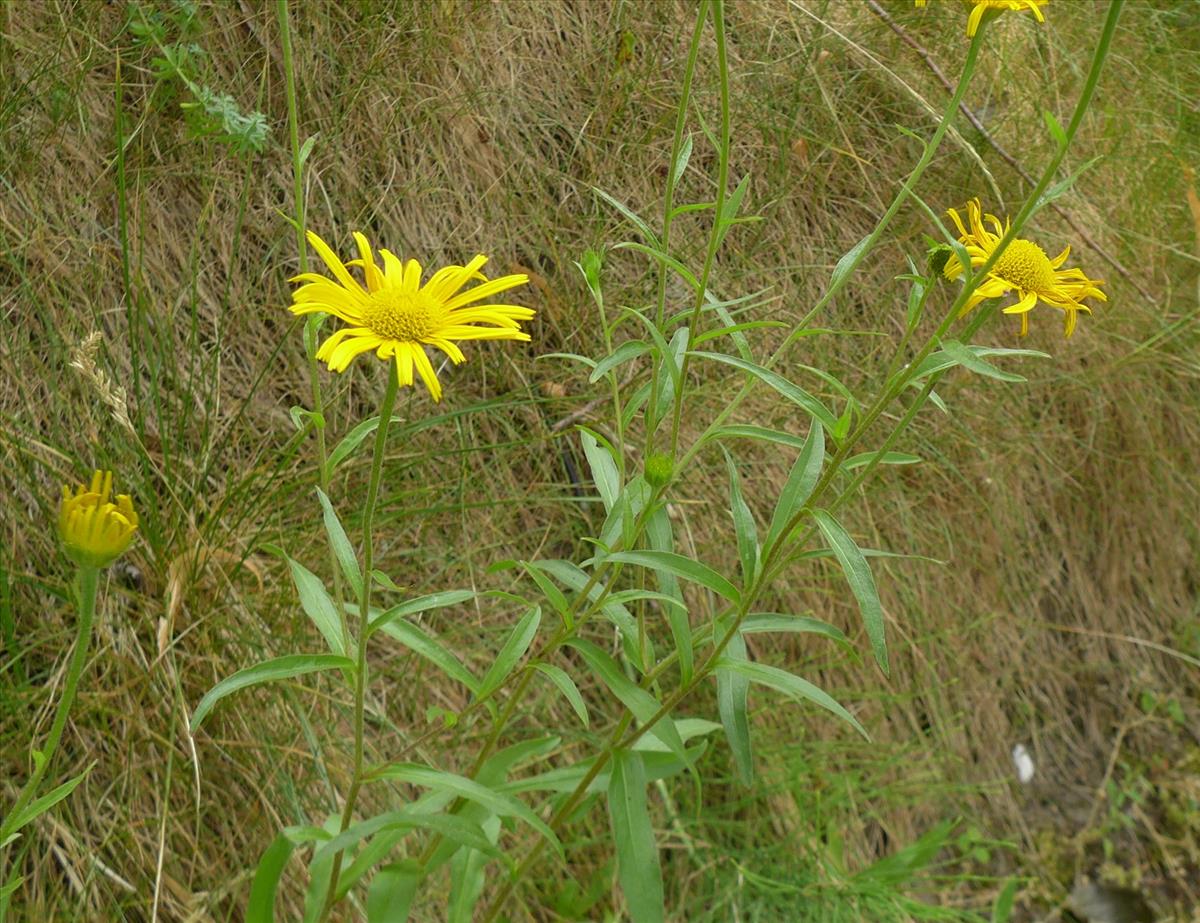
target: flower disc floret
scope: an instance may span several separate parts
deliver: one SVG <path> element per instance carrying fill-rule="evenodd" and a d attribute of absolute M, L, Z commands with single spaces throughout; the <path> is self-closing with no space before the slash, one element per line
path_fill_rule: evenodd
<path fill-rule="evenodd" d="M 329 269 L 332 279 L 317 273 L 301 273 L 291 281 L 304 283 L 294 293 L 290 309 L 294 314 L 329 313 L 346 323 L 322 343 L 316 357 L 337 373 L 345 370 L 356 356 L 373 350 L 380 360 L 393 361 L 400 385 L 413 385 L 415 370 L 436 402 L 443 392 L 425 347 L 438 349 L 457 365 L 466 359 L 456 342 L 471 340 L 531 340 L 520 324 L 536 315 L 533 309 L 517 305 L 484 302 L 491 297 L 528 282 L 526 274 L 510 274 L 491 280 L 481 271 L 488 258 L 478 254 L 467 264 L 442 267 L 422 285 L 422 268 L 416 260 L 402 261 L 387 249 L 379 249 L 382 266 L 377 263 L 370 245 L 362 233 L 354 232 L 360 258 L 344 263 L 318 235 L 310 231 L 307 239 Z M 352 266 L 362 271 L 362 284 L 349 272 Z M 480 283 L 463 290 L 472 281 Z"/>
<path fill-rule="evenodd" d="M 1014 293 L 1019 300 L 1003 309 L 1004 313 L 1021 315 L 1021 336 L 1028 333 L 1028 314 L 1040 301 L 1064 312 L 1064 333 L 1068 338 L 1074 332 L 1079 312 L 1090 313 L 1091 308 L 1082 302 L 1087 298 L 1108 300 L 1100 287 L 1104 282 L 1090 279 L 1079 268 L 1061 269 L 1070 253 L 1069 245 L 1052 260 L 1036 242 L 1016 237 L 1006 245 L 984 279 L 980 281 L 963 309 L 964 315 L 984 300 Z M 958 240 L 964 247 L 973 268 L 980 267 L 992 257 L 1009 227 L 1008 221 L 1002 224 L 996 215 L 983 213 L 978 198 L 967 204 L 967 220 L 965 224 L 957 209 L 948 209 L 948 214 L 959 232 Z M 946 278 L 953 280 L 963 275 L 963 264 L 956 253 L 949 257 L 943 269 Z"/>
<path fill-rule="evenodd" d="M 105 568 L 127 550 L 137 530 L 139 521 L 129 496 L 122 495 L 112 498 L 112 472 L 96 470 L 89 485 L 79 485 L 73 490 L 68 486 L 63 487 L 58 522 L 58 532 L 68 558 L 81 566 Z"/>

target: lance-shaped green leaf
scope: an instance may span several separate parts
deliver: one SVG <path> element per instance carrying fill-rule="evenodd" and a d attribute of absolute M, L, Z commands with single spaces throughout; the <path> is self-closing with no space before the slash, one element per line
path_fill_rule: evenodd
<path fill-rule="evenodd" d="M 744 498 L 736 465 L 730 453 L 721 446 L 725 455 L 730 481 L 730 506 L 735 532 L 744 587 L 750 587 L 758 571 L 760 550 L 758 542 L 757 529 L 753 514 Z"/>
<path fill-rule="evenodd" d="M 1007 382 L 1019 383 L 1027 380 L 1024 376 L 1004 371 L 989 363 L 956 340 L 943 340 L 942 345 L 943 351 L 958 364 L 977 374 Z"/>
<path fill-rule="evenodd" d="M 790 615 L 774 613 L 754 613 L 746 617 L 740 628 L 741 634 L 762 633 L 813 633 L 821 635 L 842 644 L 848 644 L 849 640 L 843 631 L 835 626 L 821 620 L 808 616 Z"/>
<path fill-rule="evenodd" d="M 807 501 L 819 479 L 825 456 L 824 431 L 820 425 L 812 424 L 803 447 L 792 468 L 775 508 L 765 544 L 768 549 L 773 548 L 777 542 L 785 538 L 784 531 L 791 520 Z"/>
<path fill-rule="evenodd" d="M 665 568 L 655 570 L 656 579 L 663 595 L 673 600 L 674 604 L 667 606 L 665 612 L 670 628 L 675 649 L 679 660 L 681 680 L 685 683 L 690 681 L 694 668 L 694 656 L 691 627 L 688 611 L 675 574 Z M 652 551 L 674 553 L 673 529 L 666 506 L 661 504 L 650 516 L 646 522 L 645 537 Z M 651 658 L 653 652 L 646 652 L 646 657 Z M 641 664 L 644 673 L 647 665 Z"/>
<path fill-rule="evenodd" d="M 368 629 L 368 636 L 383 627 L 391 621 L 434 609 L 452 606 L 476 597 L 476 590 L 448 590 L 425 595 L 395 605 L 372 617 Z M 356 614 L 358 610 L 356 606 L 348 606 L 349 610 Z"/>
<path fill-rule="evenodd" d="M 589 377 L 589 383 L 595 383 L 618 366 L 641 356 L 653 349 L 652 345 L 642 340 L 630 340 L 623 343 L 598 363 Z"/>
<path fill-rule="evenodd" d="M 886 676 L 889 671 L 882 609 L 873 575 L 865 557 L 855 542 L 833 516 L 823 510 L 812 510 L 813 517 L 838 561 L 858 602 L 875 659 Z"/>
<path fill-rule="evenodd" d="M 635 751 L 618 750 L 613 754 L 611 775 L 608 791 L 608 805 L 617 857 L 618 876 L 633 923 L 664 923 L 664 902 L 661 866 L 646 801 L 646 777 L 641 755 Z"/>
<path fill-rule="evenodd" d="M 706 565 L 682 555 L 660 551 L 642 550 L 617 552 L 604 557 L 604 561 L 627 563 L 654 569 L 664 569 L 682 579 L 702 585 L 735 604 L 740 603 L 740 591 L 727 579 Z"/>
<path fill-rule="evenodd" d="M 3 842 L 0 842 L 0 848 L 11 842 L 18 831 L 68 796 L 86 777 L 94 763 L 81 773 L 28 804 L 19 815 L 5 819 L 0 831 L 3 835 Z"/>
<path fill-rule="evenodd" d="M 334 603 L 321 580 L 314 574 L 275 546 L 263 546 L 283 556 L 288 563 L 292 578 L 303 610 L 322 635 L 332 652 L 338 655 L 345 656 L 347 652 L 344 645 L 341 620 Z"/>
<path fill-rule="evenodd" d="M 245 915 L 245 923 L 273 923 L 276 896 L 281 875 L 290 857 L 297 846 L 307 842 L 328 838 L 329 834 L 318 827 L 289 827 L 281 831 L 264 852 L 255 871 Z"/>
<path fill-rule="evenodd" d="M 481 682 L 477 698 L 485 696 L 501 686 L 515 669 L 528 650 L 536 634 L 540 623 L 542 611 L 540 606 L 535 606 L 528 610 L 513 628 L 496 658 Z"/>
<path fill-rule="evenodd" d="M 416 860 L 404 860 L 381 867 L 372 879 L 368 888 L 367 903 L 367 923 L 404 923 L 408 920 L 417 889 L 424 876 L 424 871 Z"/>
<path fill-rule="evenodd" d="M 704 351 L 690 353 L 694 356 L 713 360 L 733 366 L 747 372 L 762 381 L 784 397 L 801 407 L 813 418 L 821 423 L 832 432 L 837 428 L 837 419 L 823 403 L 811 394 L 778 374 L 755 363 L 741 358 L 721 353 Z"/>
<path fill-rule="evenodd" d="M 411 763 L 396 763 L 385 766 L 371 774 L 371 778 L 400 781 L 446 793 L 479 804 L 497 816 L 517 818 L 536 830 L 553 846 L 561 859 L 563 855 L 562 846 L 555 834 L 528 806 L 510 794 L 496 791 L 473 780 L 459 775 Z"/>
<path fill-rule="evenodd" d="M 322 509 L 324 525 L 332 548 L 339 565 L 351 588 L 356 599 L 360 597 L 362 588 L 362 579 L 356 553 L 329 499 L 321 489 L 317 487 L 317 493 Z M 340 653 L 345 651 L 334 651 Z"/>
<path fill-rule="evenodd" d="M 750 682 L 748 678 L 729 669 L 718 666 L 716 670 L 718 709 L 725 735 L 730 748 L 739 777 L 743 784 L 749 785 L 753 778 L 753 762 L 747 706 L 748 692 Z M 741 632 L 736 630 L 725 649 L 724 657 L 731 661 L 744 662 L 748 660 L 745 642 Z M 722 627 L 719 634 L 724 635 L 726 629 Z"/>
<path fill-rule="evenodd" d="M 453 679 L 461 683 L 474 693 L 479 691 L 479 682 L 466 668 L 456 656 L 433 637 L 414 624 L 402 618 L 396 618 L 385 622 L 380 626 L 383 633 L 398 641 L 418 655 L 432 663 Z"/>
<path fill-rule="evenodd" d="M 631 612 L 622 604 L 606 594 L 607 586 L 601 581 L 591 581 L 586 573 L 573 563 L 565 560 L 545 559 L 535 562 L 537 566 L 571 589 L 581 593 L 590 585 L 587 594 L 588 601 L 594 603 L 603 598 L 601 612 L 618 630 L 627 656 L 636 664 L 639 660 L 639 635 L 637 623 Z"/>
<path fill-rule="evenodd" d="M 560 668 L 551 664 L 539 663 L 534 666 L 538 672 L 547 677 L 568 701 L 586 729 L 589 725 L 589 716 L 585 702 L 578 688 L 568 674 Z"/>
<path fill-rule="evenodd" d="M 310 673 L 334 669 L 352 670 L 356 667 L 354 661 L 344 656 L 328 654 L 300 654 L 280 657 L 246 668 L 219 682 L 202 698 L 191 719 L 191 730 L 194 734 L 209 712 L 220 700 L 237 691 L 255 685 L 293 678 Z"/>
<path fill-rule="evenodd" d="M 667 714 L 655 720 L 662 706 L 652 694 L 629 680 L 613 658 L 591 642 L 581 639 L 574 639 L 566 643 L 581 654 L 592 670 L 615 696 L 634 716 L 642 725 L 648 725 L 648 732 L 668 747 L 677 757 L 686 762 L 687 754 L 681 737 L 674 723 Z"/>
<path fill-rule="evenodd" d="M 621 489 L 621 480 L 618 468 L 614 460 L 612 450 L 606 441 L 602 444 L 594 433 L 584 428 L 580 428 L 581 443 L 592 473 L 592 477 L 606 510 L 611 510 Z"/>
<path fill-rule="evenodd" d="M 757 662 L 733 660 L 723 656 L 718 662 L 718 669 L 724 669 L 744 676 L 752 682 L 775 689 L 799 701 L 809 701 L 826 709 L 851 725 L 865 738 L 869 740 L 869 735 L 857 720 L 842 706 L 820 688 L 801 678 L 781 669 Z"/>

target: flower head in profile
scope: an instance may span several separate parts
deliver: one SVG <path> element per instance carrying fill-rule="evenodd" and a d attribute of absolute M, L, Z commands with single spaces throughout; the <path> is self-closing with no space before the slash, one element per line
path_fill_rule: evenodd
<path fill-rule="evenodd" d="M 112 498 L 112 472 L 96 470 L 89 485 L 64 486 L 58 520 L 58 531 L 66 553 L 71 560 L 82 566 L 100 568 L 106 567 L 118 558 L 129 546 L 138 527 L 139 520 L 128 494 Z"/>
<path fill-rule="evenodd" d="M 1045 20 L 1040 8 L 1046 4 L 1049 0 L 963 0 L 970 8 L 967 25 L 967 36 L 973 39 L 986 13 L 993 11 L 999 12 L 1008 11 L 1031 11 L 1039 23 Z M 921 8 L 926 5 L 926 0 L 915 0 L 916 7 Z"/>
<path fill-rule="evenodd" d="M 1100 287 L 1104 283 L 1087 277 L 1080 268 L 1061 270 L 1070 252 L 1069 246 L 1052 259 L 1033 241 L 1016 237 L 1003 250 L 985 278 L 974 291 L 963 310 L 964 314 L 986 299 L 1002 297 L 1012 291 L 1018 300 L 1003 309 L 1004 313 L 1021 315 L 1021 336 L 1028 333 L 1028 314 L 1040 301 L 1064 312 L 1065 336 L 1070 337 L 1075 330 L 1078 312 L 1090 313 L 1090 308 L 1082 302 L 1085 298 L 1107 299 Z M 1002 224 L 996 216 L 982 213 L 980 202 L 977 198 L 968 202 L 966 226 L 957 210 L 949 209 L 948 214 L 954 223 L 973 267 L 980 267 L 990 258 L 1008 229 L 1008 223 Z M 957 254 L 950 256 L 942 270 L 945 277 L 952 280 L 963 275 L 963 266 Z"/>
<path fill-rule="evenodd" d="M 400 385 L 413 385 L 414 368 L 436 402 L 443 392 L 425 347 L 434 347 L 456 364 L 466 361 L 456 342 L 471 340 L 531 340 L 519 324 L 532 318 L 536 311 L 519 305 L 486 303 L 491 297 L 529 281 L 525 274 L 512 274 L 489 280 L 481 271 L 488 258 L 479 254 L 464 266 L 452 265 L 437 270 L 422 284 L 422 268 L 414 258 L 404 262 L 387 249 L 379 249 L 382 267 L 377 264 L 369 243 L 361 233 L 354 232 L 360 258 L 344 263 L 318 235 L 310 231 L 306 237 L 328 268 L 334 279 L 315 273 L 301 273 L 291 281 L 304 283 L 294 293 L 290 309 L 294 314 L 330 313 L 346 323 L 325 340 L 316 354 L 332 371 L 343 372 L 356 356 L 374 350 L 379 360 L 394 360 Z M 360 284 L 347 267 L 360 268 L 365 284 Z M 480 283 L 462 290 L 472 280 Z"/>

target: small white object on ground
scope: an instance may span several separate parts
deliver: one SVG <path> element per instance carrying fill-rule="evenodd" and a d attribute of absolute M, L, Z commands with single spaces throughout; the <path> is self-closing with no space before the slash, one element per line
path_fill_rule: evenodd
<path fill-rule="evenodd" d="M 1023 784 L 1028 784 L 1032 779 L 1035 773 L 1034 762 L 1026 747 L 1019 742 L 1012 750 L 1012 759 L 1017 772 L 1018 779 Z"/>

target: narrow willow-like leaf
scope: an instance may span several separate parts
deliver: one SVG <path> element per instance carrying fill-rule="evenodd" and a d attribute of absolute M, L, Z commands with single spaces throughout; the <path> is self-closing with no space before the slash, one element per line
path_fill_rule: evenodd
<path fill-rule="evenodd" d="M 330 453 L 329 460 L 329 468 L 331 472 L 357 449 L 362 442 L 378 428 L 379 422 L 379 416 L 373 416 L 357 424 L 334 448 Z M 391 417 L 393 423 L 402 423 L 404 419 L 397 417 Z"/>
<path fill-rule="evenodd" d="M 191 718 L 191 731 L 195 733 L 209 712 L 220 700 L 237 691 L 254 685 L 292 678 L 310 673 L 334 669 L 354 670 L 355 662 L 344 656 L 329 654 L 300 654 L 280 657 L 246 668 L 219 682 L 202 698 Z"/>
<path fill-rule="evenodd" d="M 950 368 L 960 363 L 944 350 L 939 350 L 928 357 L 911 372 L 910 386 L 931 375 Z M 1049 354 L 1036 350 L 1020 349 L 1000 347 L 968 346 L 964 347 L 977 358 L 1020 356 L 1050 358 Z"/>
<path fill-rule="evenodd" d="M 346 656 L 340 616 L 322 581 L 314 574 L 298 562 L 288 556 L 287 560 L 302 608 L 325 639 L 332 653 L 342 656 Z"/>
<path fill-rule="evenodd" d="M 690 133 L 684 138 L 672 169 L 672 182 L 677 184 L 686 169 L 692 153 L 693 147 L 693 139 Z"/>
<path fill-rule="evenodd" d="M 383 633 L 398 641 L 418 655 L 432 663 L 440 669 L 448 676 L 463 684 L 473 693 L 479 693 L 479 682 L 467 669 L 456 656 L 434 638 L 412 623 L 402 618 L 396 618 L 388 621 L 380 627 Z"/>
<path fill-rule="evenodd" d="M 743 580 L 743 587 L 749 588 L 753 582 L 758 571 L 760 550 L 758 542 L 757 529 L 753 514 L 744 498 L 736 465 L 731 455 L 722 447 L 726 460 L 730 481 L 730 505 Z"/>
<path fill-rule="evenodd" d="M 838 289 L 853 270 L 858 260 L 870 241 L 870 235 L 867 235 L 856 244 L 840 258 L 831 275 L 829 286 L 830 291 Z"/>
<path fill-rule="evenodd" d="M 448 607 L 475 598 L 477 594 L 474 590 L 448 590 L 420 596 L 389 608 L 373 618 L 369 624 L 368 635 L 385 627 L 389 622 L 411 615 L 434 609 Z M 350 607 L 356 613 L 358 607 Z"/>
<path fill-rule="evenodd" d="M 741 634 L 764 633 L 812 633 L 824 636 L 843 644 L 848 644 L 849 640 L 843 631 L 835 626 L 813 617 L 772 613 L 755 613 L 746 617 L 740 629 Z"/>
<path fill-rule="evenodd" d="M 641 356 L 654 349 L 650 344 L 642 340 L 631 340 L 623 343 L 598 363 L 589 377 L 589 383 L 596 383 L 609 372 L 624 363 Z"/>
<path fill-rule="evenodd" d="M 702 585 L 735 604 L 740 601 L 740 592 L 731 582 L 708 566 L 681 555 L 667 552 L 655 551 L 623 551 L 606 556 L 605 561 L 627 563 L 654 569 L 664 569 L 682 579 Z"/>
<path fill-rule="evenodd" d="M 688 611 L 683 599 L 682 591 L 674 574 L 669 569 L 655 569 L 656 580 L 663 595 L 672 599 L 675 603 L 664 610 L 670 627 L 673 643 L 679 660 L 681 681 L 685 683 L 690 682 L 694 669 L 694 656 L 691 627 Z M 646 521 L 645 536 L 651 550 L 672 553 L 674 549 L 673 527 L 665 504 L 659 506 Z M 643 653 L 645 659 L 653 660 L 652 650 Z M 644 673 L 647 664 L 640 663 Z"/>
<path fill-rule="evenodd" d="M 870 737 L 861 725 L 844 707 L 822 690 L 806 680 L 778 668 L 756 662 L 738 661 L 723 657 L 718 663 L 718 667 L 743 675 L 751 681 L 777 690 L 799 701 L 804 700 L 812 702 L 829 711 L 848 723 L 858 731 L 867 741 Z"/>
<path fill-rule="evenodd" d="M 342 571 L 356 599 L 360 597 L 362 588 L 362 578 L 356 553 L 329 499 L 321 489 L 317 487 L 317 494 L 322 508 L 324 525 L 336 558 Z M 334 651 L 338 653 L 344 653 L 344 651 Z"/>
<path fill-rule="evenodd" d="M 808 436 L 783 488 L 773 514 L 765 544 L 766 549 L 772 549 L 777 542 L 785 538 L 784 531 L 788 524 L 807 501 L 818 481 L 825 457 L 824 433 L 822 427 L 814 423 L 810 427 Z"/>
<path fill-rule="evenodd" d="M 886 646 L 883 613 L 876 586 L 869 564 L 858 546 L 840 524 L 826 511 L 818 509 L 812 511 L 813 517 L 842 568 L 859 605 L 875 659 L 886 676 L 889 670 Z"/>
<path fill-rule="evenodd" d="M 11 842 L 11 836 L 70 795 L 74 790 L 86 777 L 90 771 L 91 765 L 81 773 L 28 804 L 18 816 L 10 820 L 6 818 L 4 826 L 5 843 Z"/>
<path fill-rule="evenodd" d="M 840 470 L 847 471 L 870 464 L 879 458 L 878 463 L 886 465 L 909 465 L 918 464 L 923 460 L 918 456 L 906 453 L 894 452 L 885 452 L 881 455 L 876 450 L 857 454 L 848 459 L 840 465 Z"/>
<path fill-rule="evenodd" d="M 621 489 L 621 478 L 611 450 L 607 445 L 602 445 L 595 434 L 584 428 L 580 428 L 580 437 L 582 446 L 589 465 L 594 482 L 604 504 L 606 510 L 611 510 Z"/>
<path fill-rule="evenodd" d="M 512 793 L 539 791 L 558 793 L 568 793 L 574 790 L 594 765 L 594 758 L 589 758 L 571 766 L 555 769 L 533 776 L 508 782 L 500 786 L 502 790 Z M 648 781 L 673 777 L 691 768 L 701 757 L 707 749 L 706 741 L 686 750 L 687 762 L 681 760 L 668 749 L 656 750 L 641 746 L 642 742 L 658 743 L 643 736 L 634 747 L 643 757 Z M 610 764 L 597 772 L 587 789 L 589 795 L 607 792 L 611 768 Z"/>
<path fill-rule="evenodd" d="M 448 793 L 454 796 L 478 803 L 496 815 L 503 817 L 515 817 L 539 832 L 554 848 L 561 859 L 563 855 L 561 843 L 551 829 L 526 805 L 518 799 L 506 793 L 496 791 L 471 779 L 441 770 L 410 763 L 394 763 L 386 766 L 373 773 L 374 778 L 400 781 Z"/>
<path fill-rule="evenodd" d="M 314 853 L 313 861 L 315 862 L 352 848 L 364 839 L 383 832 L 394 831 L 429 830 L 456 844 L 478 850 L 493 858 L 501 858 L 502 854 L 488 838 L 478 823 L 460 815 L 421 811 L 413 809 L 402 809 L 384 813 L 352 825 L 342 832 L 328 839 Z"/>
<path fill-rule="evenodd" d="M 567 673 L 560 668 L 551 664 L 543 663 L 537 663 L 534 668 L 549 679 L 568 701 L 586 729 L 589 725 L 589 716 L 585 701 L 574 682 Z"/>
<path fill-rule="evenodd" d="M 628 207 L 606 192 L 596 187 L 591 187 L 593 192 L 615 209 L 632 223 L 651 245 L 661 251 L 661 246 L 657 237 L 645 221 Z"/>
<path fill-rule="evenodd" d="M 942 350 L 959 365 L 977 374 L 996 379 L 1001 381 L 1019 383 L 1027 380 L 1024 376 L 1004 371 L 992 365 L 977 355 L 960 342 L 953 340 L 942 340 Z"/>
<path fill-rule="evenodd" d="M 568 630 L 574 627 L 574 617 L 570 604 L 565 595 L 542 570 L 536 562 L 520 561 L 520 565 L 537 585 L 551 606 L 559 615 Z"/>
<path fill-rule="evenodd" d="M 772 388 L 777 392 L 803 409 L 812 417 L 832 432 L 836 429 L 837 419 L 829 409 L 818 399 L 808 392 L 776 373 L 748 360 L 722 353 L 701 351 L 691 353 L 691 355 L 724 363 L 746 371 Z"/>
<path fill-rule="evenodd" d="M 456 852 L 451 860 L 450 875 L 450 894 L 448 910 L 448 923 L 472 923 L 475 908 L 484 889 L 487 857 L 475 849 L 463 849 Z M 498 838 L 501 825 L 500 819 L 490 815 L 482 824 L 486 834 L 494 841 Z"/>
<path fill-rule="evenodd" d="M 573 639 L 567 644 L 580 652 L 592 670 L 604 684 L 641 724 L 649 725 L 661 708 L 661 703 L 650 693 L 629 680 L 613 658 L 591 642 L 581 639 Z M 657 738 L 682 760 L 687 761 L 686 749 L 675 725 L 668 715 L 664 715 L 648 727 L 648 732 Z"/>
<path fill-rule="evenodd" d="M 608 791 L 608 804 L 617 858 L 619 880 L 633 923 L 664 923 L 664 897 L 661 866 L 646 801 L 646 777 L 641 755 L 632 751 L 618 750 L 613 754 L 611 775 Z"/>
<path fill-rule="evenodd" d="M 742 424 L 723 426 L 715 429 L 708 435 L 708 439 L 744 438 L 764 441 L 799 449 L 803 447 L 806 439 L 792 434 L 754 425 Z"/>
<path fill-rule="evenodd" d="M 535 606 L 527 611 L 514 627 L 494 661 L 481 682 L 477 698 L 486 696 L 503 684 L 524 656 L 536 635 L 541 619 L 542 611 L 540 606 Z"/>
<path fill-rule="evenodd" d="M 367 904 L 367 923 L 405 923 L 408 919 L 417 888 L 423 877 L 423 870 L 415 860 L 407 860 L 379 868 L 368 887 Z"/>
<path fill-rule="evenodd" d="M 601 607 L 601 612 L 617 629 L 621 636 L 623 647 L 627 656 L 636 664 L 639 660 L 639 634 L 636 620 L 632 614 L 625 606 L 609 597 L 605 597 Z M 571 561 L 548 559 L 535 562 L 538 566 L 571 589 L 581 593 L 589 583 L 589 576 Z M 606 587 L 600 580 L 592 583 L 588 595 L 588 601 L 593 603 L 602 598 L 606 592 Z"/>
<path fill-rule="evenodd" d="M 279 834 L 264 852 L 256 869 L 245 914 L 245 923 L 273 923 L 276 896 L 281 875 L 296 846 L 295 842 L 285 832 Z"/>
<path fill-rule="evenodd" d="M 753 762 L 747 706 L 749 679 L 731 670 L 719 667 L 716 671 L 718 709 L 725 735 L 731 751 L 740 781 L 748 786 L 753 781 Z M 748 658 L 745 642 L 741 632 L 736 631 L 725 648 L 724 657 L 731 661 L 745 662 Z"/>

